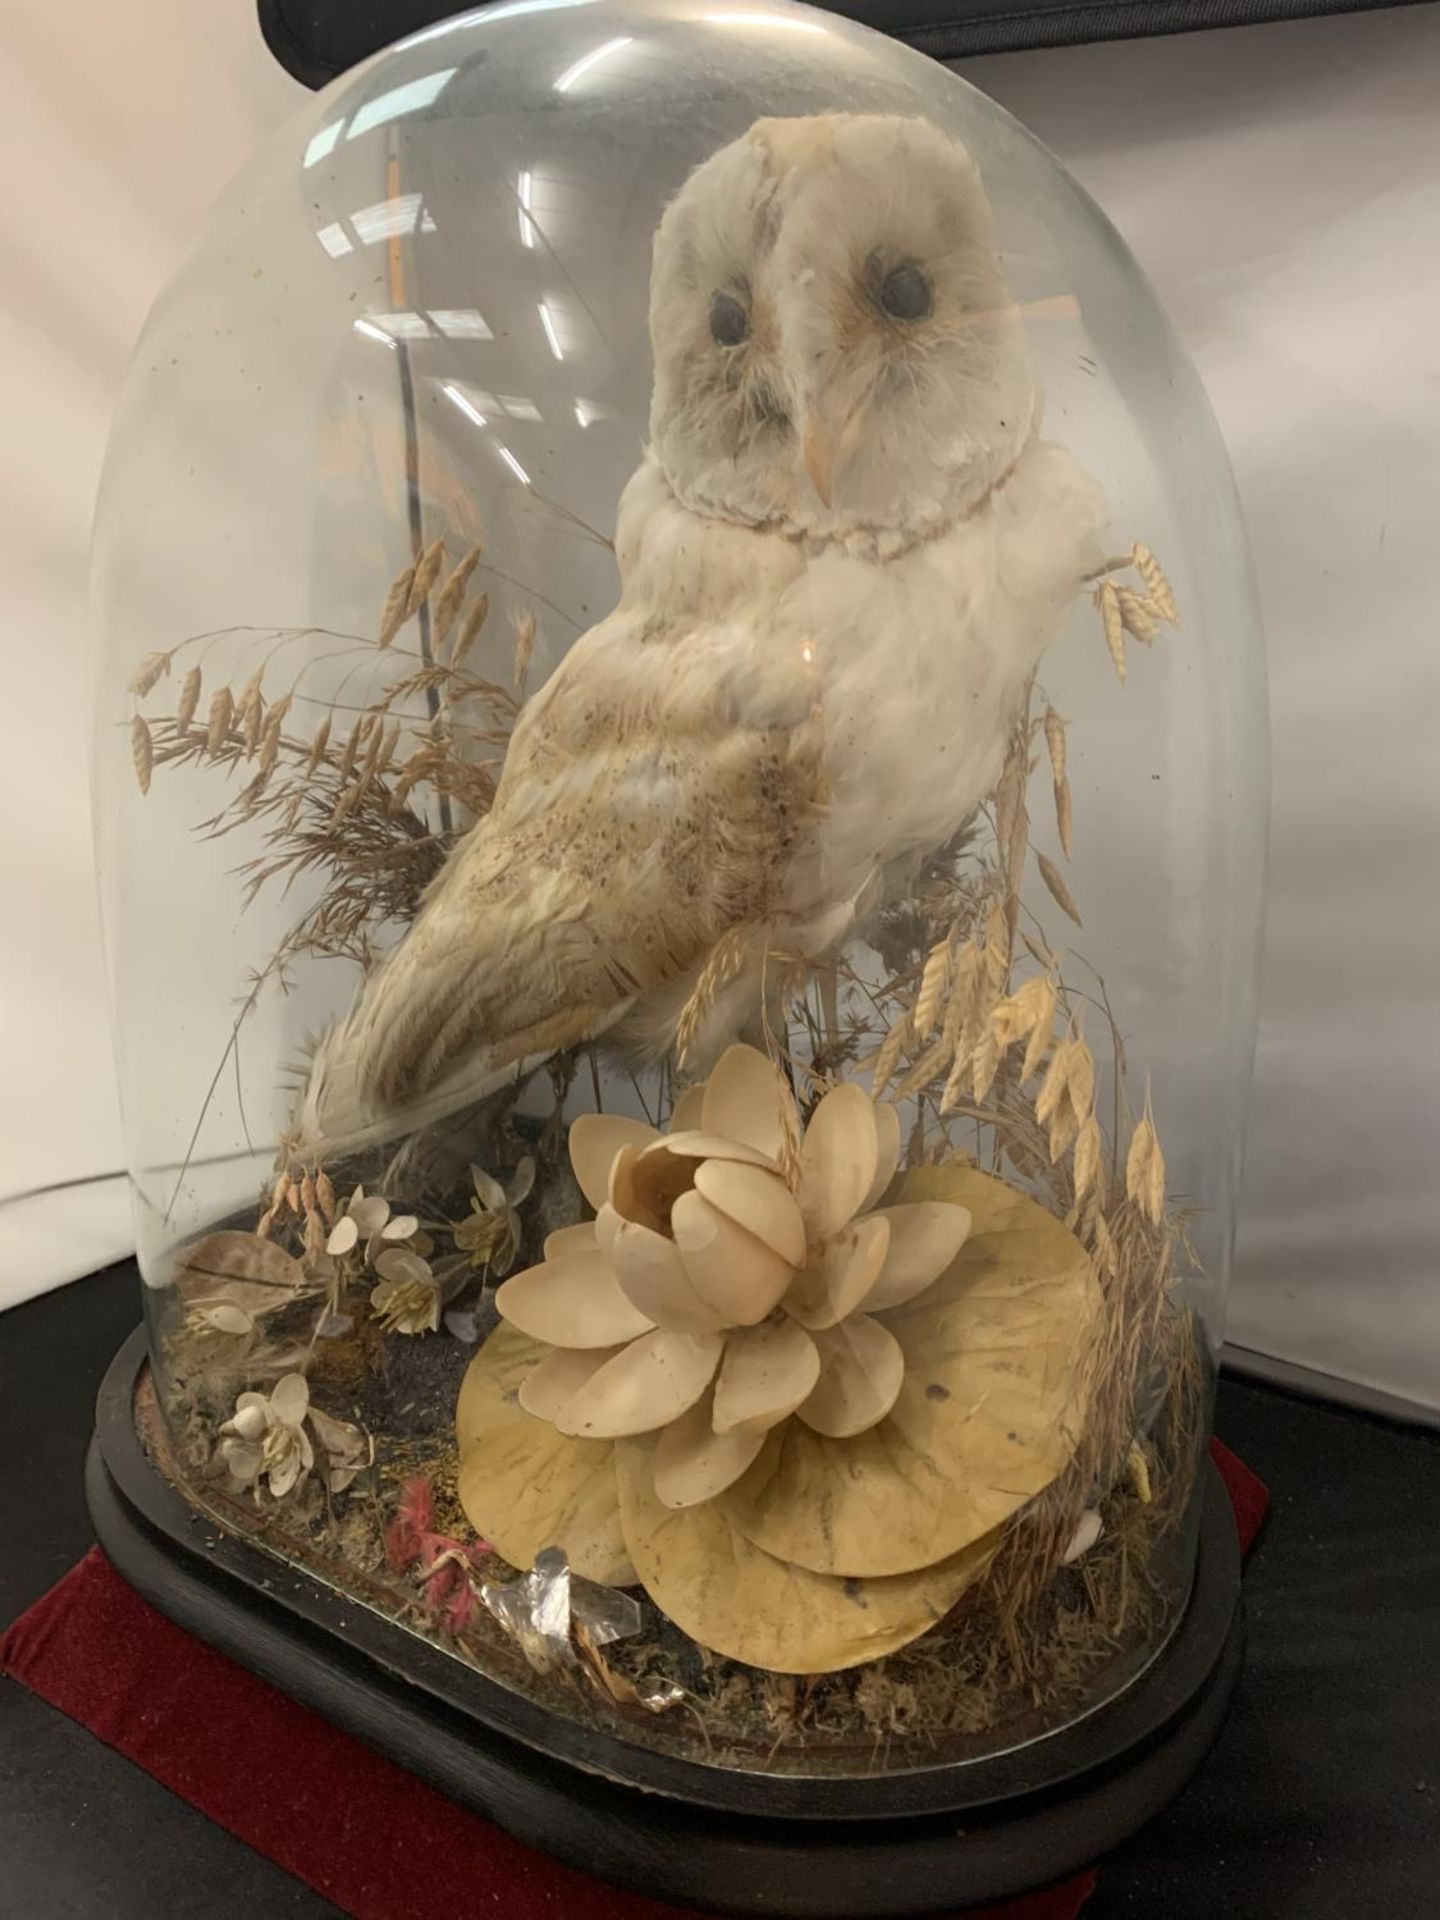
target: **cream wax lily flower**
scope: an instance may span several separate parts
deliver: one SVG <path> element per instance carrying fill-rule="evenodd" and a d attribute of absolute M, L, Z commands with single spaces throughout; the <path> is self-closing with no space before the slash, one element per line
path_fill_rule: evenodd
<path fill-rule="evenodd" d="M 677 1510 L 707 1501 L 745 1474 L 773 1430 L 793 1415 L 817 1433 L 837 1440 L 860 1434 L 885 1419 L 901 1391 L 906 1360 L 883 1315 L 913 1300 L 953 1263 L 971 1227 L 967 1208 L 940 1200 L 877 1208 L 897 1166 L 900 1144 L 899 1114 L 852 1084 L 837 1085 L 819 1100 L 804 1132 L 786 1079 L 761 1052 L 740 1044 L 726 1051 L 704 1087 L 690 1090 L 678 1104 L 668 1133 L 620 1116 L 581 1116 L 570 1129 L 570 1153 L 577 1180 L 598 1218 L 549 1236 L 542 1264 L 507 1281 L 496 1294 L 498 1310 L 517 1329 L 553 1349 L 523 1383 L 519 1404 L 566 1435 L 603 1441 L 656 1432 L 655 1490 L 663 1505 Z"/>

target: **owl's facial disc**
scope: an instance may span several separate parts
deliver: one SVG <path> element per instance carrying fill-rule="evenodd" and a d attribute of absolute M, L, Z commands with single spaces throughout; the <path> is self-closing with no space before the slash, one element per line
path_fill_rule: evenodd
<path fill-rule="evenodd" d="M 694 173 L 657 234 L 651 317 L 657 363 L 651 435 L 675 491 L 697 509 L 748 522 L 778 521 L 801 533 L 914 532 L 962 511 L 1011 465 L 1029 431 L 1033 397 L 1016 311 L 1000 274 L 984 191 L 965 150 L 927 122 L 890 117 L 838 115 L 761 123 Z"/>

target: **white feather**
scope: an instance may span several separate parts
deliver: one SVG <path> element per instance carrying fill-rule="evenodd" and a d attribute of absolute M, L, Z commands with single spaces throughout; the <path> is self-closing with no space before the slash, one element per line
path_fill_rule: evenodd
<path fill-rule="evenodd" d="M 455 852 L 412 929 L 317 1050 L 294 1129 L 304 1152 L 333 1155 L 444 1119 L 532 1068 L 556 1047 L 603 1035 L 652 1059 L 670 1047 L 679 1014 L 716 941 L 750 924 L 760 944 L 823 960 L 897 877 L 953 835 L 994 786 L 1026 685 L 1102 551 L 1100 490 L 1064 450 L 1037 439 L 1038 403 L 978 174 L 962 147 L 923 121 L 843 115 L 763 123 L 697 169 L 657 232 L 650 313 L 656 364 L 651 450 L 621 499 L 616 548 L 622 587 L 617 611 L 583 636 L 521 717 L 491 813 Z M 762 969 L 749 963 L 715 1003 L 701 1046 L 711 1052 L 756 1017 Z M 911 325 L 883 310 L 884 278 L 897 262 L 923 274 L 931 308 Z M 748 330 L 738 344 L 713 337 L 716 294 L 743 303 Z"/>

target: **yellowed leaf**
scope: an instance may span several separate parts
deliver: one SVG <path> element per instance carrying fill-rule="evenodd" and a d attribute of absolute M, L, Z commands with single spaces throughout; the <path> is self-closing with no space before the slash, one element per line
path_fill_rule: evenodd
<path fill-rule="evenodd" d="M 523 1382 L 553 1350 L 502 1322 L 475 1355 L 462 1382 L 456 1413 L 456 1433 L 460 1459 L 459 1498 L 470 1522 L 512 1565 L 527 1570 L 543 1547 L 559 1544 L 578 1573 L 610 1585 L 632 1584 L 634 1576 L 621 1534 L 612 1442 L 564 1437 L 548 1422 L 524 1412 L 516 1397 Z"/>
<path fill-rule="evenodd" d="M 887 1576 L 926 1567 L 982 1539 L 1049 1484 L 1070 1460 L 1084 1415 L 1083 1365 L 1100 1303 L 1091 1261 L 1065 1225 L 1016 1188 L 971 1168 L 952 1166 L 913 1169 L 899 1187 L 899 1202 L 943 1200 L 969 1208 L 973 1227 L 960 1255 L 933 1286 L 878 1319 L 898 1339 L 907 1365 L 900 1396 L 880 1425 L 847 1439 L 827 1439 L 794 1420 L 772 1435 L 756 1464 L 715 1503 L 749 1542 L 777 1558 L 829 1575 Z"/>
<path fill-rule="evenodd" d="M 172 1283 L 186 1304 L 204 1300 L 223 1299 L 254 1315 L 262 1315 L 288 1303 L 307 1287 L 300 1263 L 282 1249 L 256 1234 L 224 1229 L 176 1249 L 170 1269 Z"/>
<path fill-rule="evenodd" d="M 784 1562 L 751 1543 L 726 1519 L 717 1501 L 677 1511 L 662 1506 L 654 1487 L 654 1441 L 642 1438 L 620 1442 L 614 1451 L 625 1540 L 639 1579 L 661 1612 L 701 1645 L 721 1655 L 771 1671 L 808 1674 L 841 1670 L 891 1653 L 936 1625 L 990 1562 L 995 1543 L 990 1539 L 916 1572 L 880 1579 L 839 1579 Z"/>

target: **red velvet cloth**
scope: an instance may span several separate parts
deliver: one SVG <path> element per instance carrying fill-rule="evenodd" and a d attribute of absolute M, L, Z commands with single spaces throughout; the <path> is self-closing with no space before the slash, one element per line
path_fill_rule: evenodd
<path fill-rule="evenodd" d="M 458 1806 L 154 1611 L 94 1549 L 0 1639 L 0 1668 L 358 1920 L 412 1920 L 417 1913 L 492 1910 L 527 1920 L 584 1913 L 587 1920 L 673 1920 L 682 1910 L 612 1888 L 551 1860 Z M 970 1916 L 968 1920 L 1075 1920 L 1096 1882 L 1091 1871 L 1062 1885 Z M 1265 1487 L 1227 1449 L 1211 1446 L 1233 1500 L 1242 1546 L 1248 1548 L 1265 1512 Z"/>

